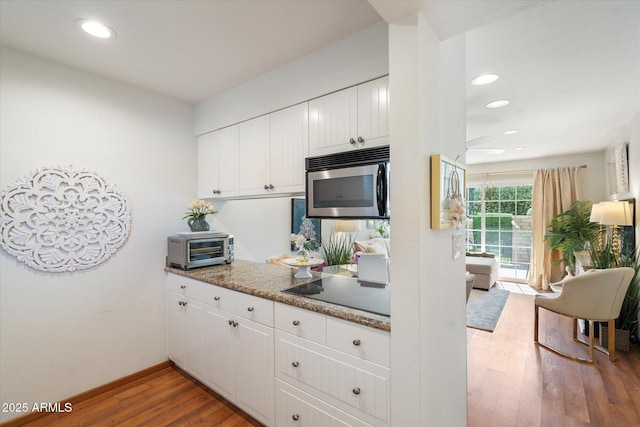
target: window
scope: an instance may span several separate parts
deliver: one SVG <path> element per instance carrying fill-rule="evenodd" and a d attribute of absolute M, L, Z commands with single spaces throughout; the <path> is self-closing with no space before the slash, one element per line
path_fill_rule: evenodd
<path fill-rule="evenodd" d="M 486 252 L 493 253 L 500 262 L 500 279 L 524 282 L 528 276 L 531 247 L 531 235 L 532 223 L 531 219 L 532 193 L 533 185 L 499 185 L 493 186 L 487 185 L 471 186 L 467 188 L 468 214 L 469 218 L 467 226 L 467 250 L 474 252 Z"/>

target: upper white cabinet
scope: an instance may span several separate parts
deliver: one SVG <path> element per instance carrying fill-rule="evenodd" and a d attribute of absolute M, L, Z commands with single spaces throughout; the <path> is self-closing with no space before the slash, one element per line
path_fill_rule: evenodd
<path fill-rule="evenodd" d="M 240 163 L 239 194 L 243 196 L 264 195 L 303 192 L 305 180 L 304 160 L 308 152 L 308 106 L 306 102 L 273 113 L 240 123 L 239 128 L 239 153 Z"/>
<path fill-rule="evenodd" d="M 239 175 L 238 168 L 239 164 L 238 149 L 238 125 L 233 125 L 198 137 L 198 196 L 202 198 L 223 197 L 233 197 L 239 195 Z"/>
<path fill-rule="evenodd" d="M 309 101 L 309 156 L 322 155 L 354 149 L 385 145 L 389 144 L 388 115 L 389 98 L 388 85 L 388 75 L 381 78 Z"/>

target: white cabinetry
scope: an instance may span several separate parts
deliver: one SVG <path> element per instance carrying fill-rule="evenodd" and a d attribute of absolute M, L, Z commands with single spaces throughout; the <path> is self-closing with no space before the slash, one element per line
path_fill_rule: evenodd
<path fill-rule="evenodd" d="M 316 318 L 310 323 L 307 311 L 276 303 L 276 425 L 289 425 L 293 419 L 301 425 L 326 425 L 317 423 L 320 419 L 332 425 L 355 425 L 388 426 L 390 422 L 389 401 L 390 372 L 389 365 L 389 333 L 346 322 L 340 321 L 315 313 Z M 319 322 L 325 325 L 326 336 L 318 335 Z"/>
<path fill-rule="evenodd" d="M 240 196 L 265 195 L 304 192 L 305 177 L 304 160 L 308 152 L 308 103 L 303 103 L 266 115 L 239 124 L 239 192 Z"/>
<path fill-rule="evenodd" d="M 315 156 L 361 148 L 367 148 L 389 144 L 388 115 L 389 98 L 388 85 L 388 76 L 346 89 L 309 101 L 309 156 Z"/>
<path fill-rule="evenodd" d="M 267 426 L 274 425 L 274 357 L 273 302 L 177 275 L 168 274 L 167 282 L 168 292 L 168 357 L 182 368 Z"/>
<path fill-rule="evenodd" d="M 239 180 L 238 133 L 238 125 L 233 125 L 198 137 L 198 196 L 202 198 L 223 197 L 233 197 L 238 195 Z"/>

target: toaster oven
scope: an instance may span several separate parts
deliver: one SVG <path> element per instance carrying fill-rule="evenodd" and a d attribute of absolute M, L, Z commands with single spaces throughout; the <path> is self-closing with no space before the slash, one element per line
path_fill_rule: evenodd
<path fill-rule="evenodd" d="M 184 269 L 189 269 L 200 267 L 222 264 L 230 264 L 234 258 L 234 239 L 232 235 L 221 233 L 209 233 L 204 236 L 192 237 L 194 236 L 172 236 L 168 237 L 168 254 L 167 263 L 169 267 Z"/>

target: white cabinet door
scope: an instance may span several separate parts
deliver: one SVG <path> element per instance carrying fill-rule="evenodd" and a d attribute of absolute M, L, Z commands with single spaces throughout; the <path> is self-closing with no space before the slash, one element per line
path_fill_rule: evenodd
<path fill-rule="evenodd" d="M 204 381 L 227 399 L 231 400 L 235 400 L 236 392 L 236 366 L 235 345 L 234 328 L 232 324 L 233 320 L 230 314 L 210 306 L 206 306 L 205 335 L 205 340 L 204 344 L 205 350 L 205 366 Z"/>
<path fill-rule="evenodd" d="M 185 297 L 178 293 L 170 292 L 167 298 L 167 326 L 168 328 L 167 343 L 168 358 L 180 367 L 184 369 L 185 328 L 185 309 L 182 303 Z"/>
<path fill-rule="evenodd" d="M 263 195 L 273 192 L 273 185 L 270 181 L 269 172 L 270 159 L 269 142 L 269 116 L 265 115 L 239 124 L 239 158 L 241 159 L 239 167 L 239 191 L 240 195 Z"/>
<path fill-rule="evenodd" d="M 357 87 L 352 87 L 309 101 L 309 156 L 315 156 L 350 150 L 356 148 L 357 128 Z"/>
<path fill-rule="evenodd" d="M 232 197 L 238 195 L 238 125 L 234 125 L 198 137 L 198 196 L 202 198 L 223 197 Z"/>
<path fill-rule="evenodd" d="M 203 353 L 204 348 L 204 321 L 205 317 L 204 304 L 195 300 L 188 298 L 184 298 L 185 306 L 184 304 L 185 318 L 184 322 L 185 328 L 185 346 L 184 369 L 199 379 L 203 377 L 204 356 Z"/>
<path fill-rule="evenodd" d="M 308 139 L 309 135 L 308 124 L 308 103 L 302 103 L 270 114 L 270 184 L 274 186 L 273 192 L 284 193 L 305 192 L 305 167 L 304 160 L 308 154 Z"/>
<path fill-rule="evenodd" d="M 388 113 L 389 103 L 388 76 L 359 85 L 357 88 L 358 92 L 358 148 L 369 148 L 389 144 Z"/>
<path fill-rule="evenodd" d="M 272 328 L 239 317 L 236 333 L 237 334 L 236 349 L 237 403 L 264 424 L 272 426 L 274 417 L 274 333 Z"/>

